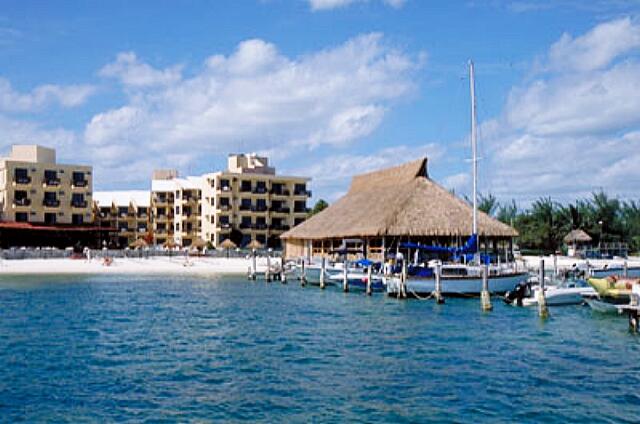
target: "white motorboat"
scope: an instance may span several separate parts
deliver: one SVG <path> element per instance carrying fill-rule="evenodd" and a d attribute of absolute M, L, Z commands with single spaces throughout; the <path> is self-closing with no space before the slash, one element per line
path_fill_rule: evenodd
<path fill-rule="evenodd" d="M 584 296 L 596 295 L 596 291 L 584 281 L 578 280 L 574 281 L 567 281 L 555 286 L 545 286 L 545 298 L 547 306 L 573 305 L 585 303 Z M 531 289 L 531 295 L 522 299 L 522 306 L 538 306 L 538 294 L 541 289 L 540 286 L 536 286 Z"/>

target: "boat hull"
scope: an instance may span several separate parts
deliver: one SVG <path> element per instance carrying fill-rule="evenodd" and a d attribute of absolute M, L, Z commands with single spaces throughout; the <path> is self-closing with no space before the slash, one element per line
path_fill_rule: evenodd
<path fill-rule="evenodd" d="M 469 277 L 459 278 L 441 278 L 441 293 L 444 295 L 480 295 L 482 288 L 482 278 Z M 489 293 L 502 294 L 514 288 L 517 284 L 527 277 L 526 273 L 514 274 L 489 278 L 488 283 Z M 435 291 L 435 279 L 413 279 L 409 278 L 406 283 L 406 292 L 410 297 L 411 295 L 424 296 L 429 295 Z M 397 295 L 400 287 L 400 277 L 391 277 L 386 280 L 387 293 L 392 296 Z"/>
<path fill-rule="evenodd" d="M 578 288 L 556 288 L 558 289 L 550 288 L 545 291 L 545 298 L 547 306 L 578 305 L 584 303 L 585 300 L 583 296 L 596 296 L 596 291 L 590 287 L 580 287 Z M 537 294 L 535 292 L 533 296 L 523 299 L 522 306 L 538 306 Z"/>

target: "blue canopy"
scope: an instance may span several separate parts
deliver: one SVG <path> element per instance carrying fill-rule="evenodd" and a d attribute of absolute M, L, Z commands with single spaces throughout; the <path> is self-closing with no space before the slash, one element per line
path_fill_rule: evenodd
<path fill-rule="evenodd" d="M 366 267 L 374 265 L 374 262 L 367 259 L 360 259 L 356 261 L 355 262 L 356 265 L 360 265 L 364 267 Z"/>
<path fill-rule="evenodd" d="M 473 234 L 467 241 L 464 246 L 460 247 L 427 246 L 416 243 L 403 243 L 399 246 L 406 248 L 417 249 L 426 251 L 430 252 L 441 253 L 446 253 L 458 256 L 460 255 L 477 253 L 478 249 L 478 239 L 477 234 Z"/>

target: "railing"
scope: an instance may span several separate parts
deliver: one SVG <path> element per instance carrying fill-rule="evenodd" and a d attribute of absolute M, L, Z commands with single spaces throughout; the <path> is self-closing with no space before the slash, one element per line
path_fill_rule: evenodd
<path fill-rule="evenodd" d="M 283 189 L 279 190 L 277 189 L 273 189 L 269 192 L 273 195 L 280 196 L 288 196 L 290 195 L 290 191 L 287 189 Z"/>
<path fill-rule="evenodd" d="M 46 207 L 59 207 L 60 205 L 60 201 L 58 200 L 49 200 L 45 199 L 44 201 L 43 199 L 43 205 Z"/>
<path fill-rule="evenodd" d="M 13 182 L 16 184 L 30 184 L 32 180 L 31 177 L 27 176 L 25 177 L 14 177 L 14 178 Z"/>
<path fill-rule="evenodd" d="M 230 185 L 226 185 L 218 187 L 218 190 L 226 192 L 231 191 L 231 189 Z"/>
<path fill-rule="evenodd" d="M 270 208 L 270 210 L 271 212 L 287 214 L 290 213 L 290 208 L 286 207 L 274 207 Z"/>
<path fill-rule="evenodd" d="M 14 205 L 19 206 L 27 206 L 31 205 L 31 199 L 27 198 L 23 198 L 19 199 L 14 199 Z"/>
<path fill-rule="evenodd" d="M 287 225 L 271 225 L 270 229 L 276 231 L 286 231 L 290 229 L 291 228 Z"/>
<path fill-rule="evenodd" d="M 252 192 L 252 187 L 249 186 L 249 187 L 244 186 L 246 187 L 241 186 L 239 191 L 245 193 Z"/>
<path fill-rule="evenodd" d="M 88 202 L 86 201 L 71 201 L 71 206 L 77 208 L 86 208 L 88 204 Z"/>
<path fill-rule="evenodd" d="M 221 222 L 217 223 L 217 227 L 223 229 L 227 229 L 231 228 L 231 224 L 229 223 L 219 223 Z"/>
<path fill-rule="evenodd" d="M 219 210 L 226 211 L 231 210 L 232 206 L 228 204 L 226 205 L 219 205 L 218 208 Z"/>
<path fill-rule="evenodd" d="M 148 259 L 156 257 L 186 257 L 189 253 L 189 249 L 178 249 L 170 250 L 166 249 L 161 246 L 150 246 L 147 248 L 137 250 L 125 249 L 90 249 L 90 255 L 93 260 L 100 260 L 105 257 L 116 258 L 139 258 L 143 257 Z M 70 250 L 53 248 L 12 248 L 0 250 L 0 258 L 4 260 L 47 259 L 52 259 L 69 258 L 75 255 L 81 255 Z M 205 257 L 220 258 L 232 257 L 235 258 L 246 258 L 250 251 L 249 249 L 207 249 L 204 254 L 200 253 Z M 270 253 L 271 258 L 278 258 L 282 255 L 281 251 L 275 250 Z"/>
<path fill-rule="evenodd" d="M 48 186 L 56 186 L 60 185 L 61 180 L 58 178 L 51 178 L 47 179 L 43 179 L 43 185 Z"/>
<path fill-rule="evenodd" d="M 239 210 L 244 211 L 251 211 L 252 209 L 252 205 L 248 204 L 250 205 L 245 204 L 241 204 L 239 207 Z"/>
<path fill-rule="evenodd" d="M 85 180 L 73 180 L 72 183 L 72 188 L 80 188 L 87 187 L 88 185 L 88 180 L 84 179 Z"/>
<path fill-rule="evenodd" d="M 312 196 L 312 192 L 309 190 L 297 190 L 293 192 L 295 196 L 306 196 L 310 197 Z"/>
<path fill-rule="evenodd" d="M 267 191 L 266 187 L 256 187 L 251 191 L 255 194 L 266 194 L 267 192 Z"/>
<path fill-rule="evenodd" d="M 258 230 L 266 230 L 268 228 L 267 224 L 254 224 L 253 227 L 253 229 Z"/>
<path fill-rule="evenodd" d="M 310 208 L 294 208 L 294 213 L 308 213 L 310 212 Z"/>
<path fill-rule="evenodd" d="M 252 208 L 252 211 L 257 212 L 266 212 L 268 209 L 266 205 L 257 205 Z"/>

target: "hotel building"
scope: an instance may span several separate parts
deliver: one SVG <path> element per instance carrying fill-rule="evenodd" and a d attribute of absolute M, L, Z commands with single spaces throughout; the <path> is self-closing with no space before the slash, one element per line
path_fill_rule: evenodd
<path fill-rule="evenodd" d="M 6 222 L 31 223 L 51 225 L 62 224 L 72 224 L 76 226 L 91 223 L 92 217 L 92 166 L 60 164 L 56 163 L 56 151 L 52 149 L 36 145 L 13 145 L 9 157 L 0 158 L 0 219 Z"/>
<path fill-rule="evenodd" d="M 308 213 L 307 202 L 312 193 L 306 188 L 309 178 L 277 175 L 275 169 L 269 166 L 267 158 L 251 154 L 233 154 L 228 156 L 228 168 L 224 171 L 211 173 L 196 177 L 178 178 L 175 171 L 166 170 L 156 171 L 152 181 L 151 207 L 154 242 L 159 245 L 171 238 L 181 246 L 188 246 L 197 238 L 217 246 L 226 239 L 232 239 L 239 247 L 256 240 L 266 246 L 280 248 L 279 236 L 285 231 L 304 221 Z"/>
<path fill-rule="evenodd" d="M 94 196 L 94 223 L 100 227 L 111 230 L 108 237 L 104 240 L 109 247 L 126 247 L 139 238 L 148 238 L 150 226 L 150 191 L 95 191 Z"/>

